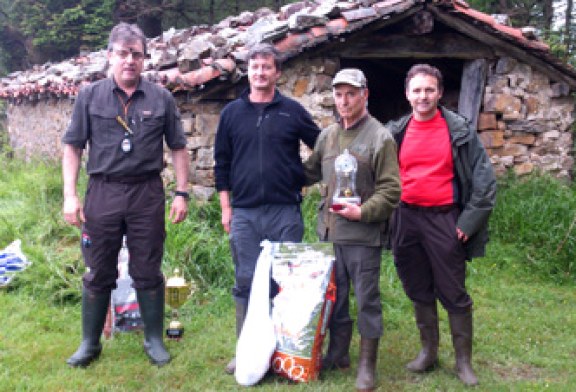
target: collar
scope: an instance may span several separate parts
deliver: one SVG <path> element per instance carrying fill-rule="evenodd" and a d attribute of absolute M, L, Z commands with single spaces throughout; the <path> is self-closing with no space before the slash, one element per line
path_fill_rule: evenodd
<path fill-rule="evenodd" d="M 120 88 L 116 82 L 113 77 L 111 77 L 107 79 L 110 81 L 109 86 L 111 90 L 113 93 L 117 91 L 124 95 L 127 95 L 125 91 L 121 88 Z M 145 96 L 146 90 L 146 86 L 141 76 L 138 83 L 138 84 L 133 94 L 133 95 L 137 93 L 144 94 Z"/>
<path fill-rule="evenodd" d="M 363 116 L 358 119 L 357 121 L 347 128 L 345 127 L 342 119 L 341 118 L 338 122 L 341 128 L 345 130 L 346 131 L 351 130 L 355 130 L 359 128 L 367 121 L 370 116 L 368 112 L 366 112 Z"/>
<path fill-rule="evenodd" d="M 241 92 L 240 98 L 246 102 L 246 103 L 251 105 L 252 103 L 249 98 L 250 92 L 250 88 L 248 87 Z M 269 105 L 274 104 L 280 101 L 281 97 L 281 94 L 277 88 L 276 87 L 275 92 L 272 101 L 268 102 L 262 102 L 262 104 L 266 104 Z"/>

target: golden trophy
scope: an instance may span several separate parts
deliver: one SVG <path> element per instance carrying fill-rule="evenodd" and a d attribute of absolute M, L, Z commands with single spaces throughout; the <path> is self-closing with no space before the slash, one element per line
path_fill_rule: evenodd
<path fill-rule="evenodd" d="M 168 339 L 179 340 L 182 336 L 184 332 L 184 328 L 182 324 L 178 319 L 178 310 L 186 301 L 192 293 L 192 289 L 191 284 L 187 283 L 180 273 L 180 271 L 177 267 L 174 271 L 174 275 L 167 280 L 165 290 L 165 301 L 168 306 L 172 308 L 172 318 L 166 331 L 166 335 Z"/>

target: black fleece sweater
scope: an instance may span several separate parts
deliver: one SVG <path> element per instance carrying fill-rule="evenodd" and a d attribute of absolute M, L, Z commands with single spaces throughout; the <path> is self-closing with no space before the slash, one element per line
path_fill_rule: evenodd
<path fill-rule="evenodd" d="M 217 131 L 214 151 L 215 165 L 215 178 L 217 191 L 231 191 L 232 207 L 252 208 L 266 204 L 296 204 L 301 202 L 301 189 L 304 184 L 304 176 L 301 158 L 299 152 L 301 140 L 312 149 L 320 131 L 308 112 L 296 101 L 282 95 L 277 91 L 272 101 L 260 109 L 249 101 L 249 89 L 242 93 L 241 97 L 231 102 L 223 109 Z"/>

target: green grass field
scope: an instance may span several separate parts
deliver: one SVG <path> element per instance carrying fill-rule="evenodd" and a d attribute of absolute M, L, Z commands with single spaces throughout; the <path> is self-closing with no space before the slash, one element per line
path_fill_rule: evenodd
<path fill-rule="evenodd" d="M 0 167 L 0 249 L 16 238 L 22 239 L 24 252 L 33 263 L 9 288 L 0 290 L 0 391 L 245 391 L 223 369 L 235 349 L 233 304 L 229 292 L 233 272 L 225 235 L 219 227 L 218 202 L 191 206 L 191 214 L 183 225 L 168 227 L 165 267 L 167 273 L 177 265 L 200 287 L 180 311 L 186 330 L 183 340 L 166 342 L 174 360 L 163 368 L 150 366 L 141 346 L 141 333 L 120 333 L 105 341 L 101 358 L 87 369 L 70 369 L 64 361 L 74 352 L 80 340 L 80 279 L 83 269 L 78 246 L 78 230 L 65 225 L 60 215 L 61 185 L 58 168 L 37 164 L 27 165 L 3 162 Z M 497 209 L 492 218 L 492 237 L 487 257 L 469 263 L 468 287 L 475 302 L 475 337 L 473 363 L 480 381 L 477 391 L 574 391 L 576 383 L 576 330 L 574 256 L 576 246 L 572 229 L 576 201 L 573 188 L 545 177 L 535 177 L 525 181 L 510 178 L 501 181 Z M 453 354 L 445 311 L 441 311 L 440 368 L 430 374 L 412 375 L 403 366 L 418 352 L 419 344 L 411 307 L 402 290 L 389 254 L 383 258 L 381 281 L 385 328 L 379 351 L 378 370 L 380 391 L 465 391 L 453 372 Z M 351 350 L 353 369 L 346 372 L 334 371 L 323 373 L 319 381 L 298 385 L 269 375 L 254 388 L 263 391 L 353 391 L 359 339 L 356 332 Z M 304 209 L 308 227 L 307 240 L 312 242 L 315 195 L 307 196 Z"/>

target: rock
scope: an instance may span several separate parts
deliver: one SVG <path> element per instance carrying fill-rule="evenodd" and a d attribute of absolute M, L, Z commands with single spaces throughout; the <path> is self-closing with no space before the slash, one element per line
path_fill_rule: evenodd
<path fill-rule="evenodd" d="M 209 187 L 198 185 L 194 185 L 190 188 L 192 188 L 192 193 L 195 198 L 200 201 L 203 202 L 209 201 L 215 194 L 216 193 L 214 188 L 213 187 Z"/>
<path fill-rule="evenodd" d="M 498 129 L 498 126 L 496 116 L 494 113 L 487 113 L 483 112 L 479 114 L 478 121 L 478 130 Z"/>
<path fill-rule="evenodd" d="M 491 149 L 504 146 L 504 132 L 500 131 L 483 131 L 479 133 L 480 139 L 485 147 L 486 148 L 491 148 Z"/>
<path fill-rule="evenodd" d="M 519 132 L 518 133 L 514 133 L 514 135 L 506 139 L 508 143 L 517 144 L 532 145 L 535 143 L 536 137 L 535 135 L 527 133 L 523 133 Z"/>
<path fill-rule="evenodd" d="M 534 164 L 530 163 L 531 162 L 528 162 L 517 165 L 514 166 L 514 171 L 517 176 L 527 175 L 528 174 L 533 172 L 534 168 Z"/>

